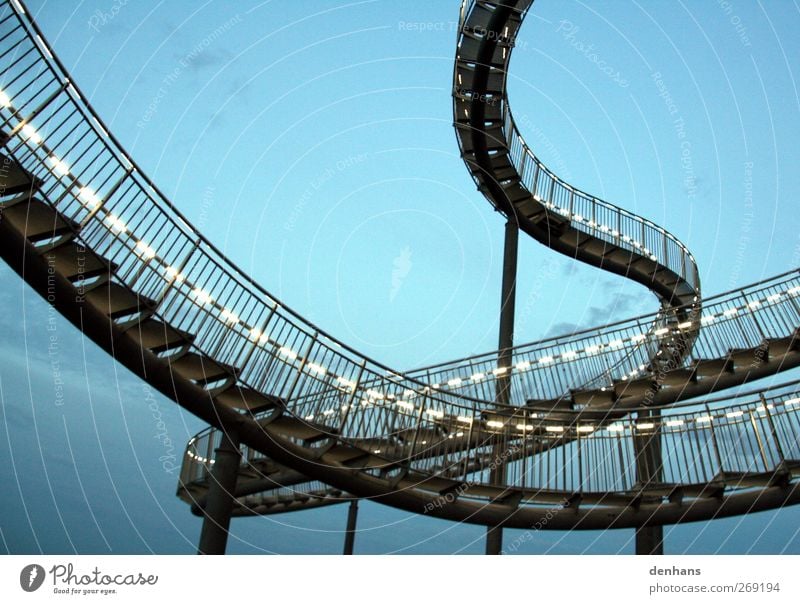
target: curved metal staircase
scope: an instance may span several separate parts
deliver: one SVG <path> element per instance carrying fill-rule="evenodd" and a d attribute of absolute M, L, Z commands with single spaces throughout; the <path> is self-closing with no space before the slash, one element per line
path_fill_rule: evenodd
<path fill-rule="evenodd" d="M 638 527 L 738 514 L 798 502 L 798 400 L 795 392 L 765 393 L 744 402 L 726 400 L 675 404 L 800 365 L 800 275 L 795 271 L 703 301 L 696 266 L 685 245 L 656 225 L 571 187 L 549 171 L 524 143 L 506 102 L 505 75 L 514 39 L 531 2 L 463 2 L 454 80 L 454 116 L 461 153 L 479 190 L 520 229 L 551 248 L 648 286 L 663 303 L 660 312 L 587 331 L 400 374 L 366 357 L 312 325 L 251 280 L 184 218 L 132 161 L 81 94 L 19 1 L 0 2 L 0 125 L 3 146 L 0 173 L 0 253 L 19 275 L 86 335 L 140 377 L 212 426 L 188 444 L 178 493 L 199 510 L 212 480 L 211 451 L 232 434 L 242 443 L 235 489 L 236 515 L 271 513 L 365 497 L 418 513 L 492 526 L 531 527 L 558 506 L 567 511 L 547 520 L 547 529 Z M 508 385 L 508 403 L 496 402 L 497 383 Z"/>

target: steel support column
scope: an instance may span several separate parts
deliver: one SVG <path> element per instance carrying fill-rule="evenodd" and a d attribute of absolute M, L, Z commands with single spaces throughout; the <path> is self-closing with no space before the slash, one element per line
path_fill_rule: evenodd
<path fill-rule="evenodd" d="M 498 366 L 508 368 L 504 374 L 498 376 L 496 380 L 496 400 L 498 404 L 508 404 L 510 400 L 511 366 L 514 326 L 516 284 L 519 230 L 516 222 L 513 218 L 508 220 L 505 227 L 504 251 L 500 317 Z M 489 479 L 491 484 L 504 484 L 506 477 L 505 462 L 499 461 L 505 458 L 503 447 L 507 445 L 499 439 L 493 448 L 492 465 Z M 503 536 L 501 525 L 487 528 L 486 555 L 497 555 L 501 553 Z"/>
<path fill-rule="evenodd" d="M 353 499 L 350 503 L 348 511 L 347 522 L 343 554 L 346 555 L 352 555 L 353 553 L 354 543 L 356 528 L 358 509 L 358 499 Z"/>
<path fill-rule="evenodd" d="M 203 510 L 204 517 L 197 554 L 225 554 L 238 472 L 241 461 L 241 454 L 239 448 L 239 437 L 236 432 L 229 430 L 222 431 L 220 444 L 215 450 L 215 458 L 209 482 L 209 488 L 206 504 Z"/>
<path fill-rule="evenodd" d="M 661 411 L 656 409 L 640 415 L 641 419 L 647 417 L 647 422 L 656 424 L 652 431 L 634 436 L 637 478 L 641 486 L 652 483 L 658 483 L 662 481 L 663 465 L 659 423 L 661 418 Z M 663 555 L 663 525 L 641 526 L 636 528 L 635 543 L 635 554 L 640 555 Z"/>

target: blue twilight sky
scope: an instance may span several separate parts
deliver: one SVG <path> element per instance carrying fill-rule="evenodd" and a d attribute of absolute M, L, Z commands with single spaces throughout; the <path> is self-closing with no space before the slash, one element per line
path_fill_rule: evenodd
<path fill-rule="evenodd" d="M 242 268 L 303 316 L 372 357 L 403 370 L 496 347 L 503 220 L 476 191 L 457 152 L 449 99 L 459 0 L 281 0 L 222 2 L 89 0 L 82 2 L 28 0 L 28 7 L 83 92 L 127 150 L 181 210 Z M 555 171 L 575 185 L 664 225 L 694 251 L 707 296 L 800 266 L 800 174 L 799 9 L 794 2 L 695 2 L 538 0 L 519 35 L 509 77 L 512 108 L 528 142 Z M 203 425 L 136 379 L 57 316 L 3 264 L 0 268 L 0 432 L 0 550 L 15 553 L 189 553 L 195 549 L 201 524 L 175 496 L 177 476 L 167 463 Z M 523 237 L 519 260 L 517 342 L 656 310 L 656 299 L 640 286 L 576 263 Z M 800 508 L 667 529 L 667 553 L 800 553 Z M 484 528 L 426 519 L 371 503 L 361 506 L 357 553 L 482 553 Z M 288 515 L 234 521 L 230 552 L 340 553 L 346 506 Z M 561 533 L 544 531 L 529 540 L 507 530 L 506 543 L 518 541 L 520 553 L 632 553 L 632 531 Z M 63 379 L 63 398 L 55 398 L 55 371 Z M 397 262 L 406 267 L 398 284 L 392 275 Z M 57 334 L 57 349 L 46 348 L 52 333 Z"/>

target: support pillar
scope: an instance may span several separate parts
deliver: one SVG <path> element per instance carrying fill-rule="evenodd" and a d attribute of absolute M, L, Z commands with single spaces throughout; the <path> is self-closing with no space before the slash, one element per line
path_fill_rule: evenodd
<path fill-rule="evenodd" d="M 197 554 L 211 554 L 220 555 L 225 553 L 234 499 L 234 493 L 241 460 L 238 435 L 230 431 L 222 431 L 220 444 L 215 450 L 215 458 L 209 481 L 209 490 L 204 510 L 204 517 Z"/>
<path fill-rule="evenodd" d="M 656 426 L 651 433 L 634 436 L 634 445 L 636 456 L 637 479 L 641 485 L 662 482 L 663 466 L 659 423 L 661 416 L 660 410 L 654 409 L 645 414 L 640 414 L 640 420 L 644 418 L 648 421 L 652 421 Z M 635 538 L 635 555 L 663 555 L 663 525 L 637 527 Z"/>
<path fill-rule="evenodd" d="M 508 404 L 510 399 L 511 367 L 514 326 L 518 244 L 519 231 L 516 221 L 512 218 L 506 223 L 505 230 L 503 268 L 501 300 L 499 338 L 498 366 L 508 367 L 508 371 L 496 378 L 496 400 L 498 404 Z M 499 438 L 493 449 L 492 464 L 489 480 L 493 484 L 504 484 L 506 477 L 506 468 L 504 463 L 497 463 L 497 460 L 505 458 L 503 447 L 508 446 Z M 502 550 L 503 530 L 501 526 L 487 527 L 486 548 L 486 555 L 499 555 Z"/>
<path fill-rule="evenodd" d="M 358 499 L 353 499 L 350 503 L 348 511 L 347 526 L 345 536 L 344 548 L 343 555 L 353 555 L 354 541 L 356 531 L 356 527 L 358 510 Z"/>

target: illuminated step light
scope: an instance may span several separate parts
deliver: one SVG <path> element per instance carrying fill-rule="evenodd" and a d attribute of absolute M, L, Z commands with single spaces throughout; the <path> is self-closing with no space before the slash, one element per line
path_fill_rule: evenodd
<path fill-rule="evenodd" d="M 338 376 L 340 377 L 337 377 L 337 382 L 347 387 L 352 388 L 355 386 L 355 382 L 348 379 L 342 376 Z"/>
<path fill-rule="evenodd" d="M 282 347 L 278 349 L 278 354 L 282 356 L 291 360 L 296 360 L 298 355 L 294 351 L 287 347 Z"/>
<path fill-rule="evenodd" d="M 197 287 L 192 292 L 193 296 L 199 305 L 207 305 L 213 303 L 213 299 L 211 295 L 206 291 L 201 288 Z"/>
<path fill-rule="evenodd" d="M 257 328 L 252 328 L 249 335 L 251 340 L 258 343 L 263 344 L 269 340 L 268 335 L 261 330 Z"/>
<path fill-rule="evenodd" d="M 376 454 L 380 454 L 381 452 L 381 450 L 380 449 L 377 449 L 373 450 L 373 453 Z"/>
<path fill-rule="evenodd" d="M 235 325 L 239 323 L 239 317 L 232 311 L 226 308 L 220 313 L 220 317 L 225 324 L 230 325 Z"/>
<path fill-rule="evenodd" d="M 70 173 L 70 168 L 68 164 L 56 156 L 51 154 L 47 159 L 52 167 L 54 173 L 59 177 L 65 176 Z"/>
<path fill-rule="evenodd" d="M 120 234 L 127 232 L 127 226 L 125 222 L 114 214 L 108 214 L 105 219 L 110 228 L 114 231 Z"/>
<path fill-rule="evenodd" d="M 0 107 L 9 108 L 12 104 L 12 102 L 10 98 L 4 91 L 0 90 Z"/>
<path fill-rule="evenodd" d="M 321 413 L 325 416 L 329 416 L 333 414 L 334 414 L 335 411 L 332 409 L 328 409 L 322 412 L 324 413 Z"/>
<path fill-rule="evenodd" d="M 600 351 L 601 347 L 600 345 L 594 345 L 587 347 L 584 349 L 584 353 L 588 355 L 592 355 L 597 353 Z"/>
<path fill-rule="evenodd" d="M 38 145 L 42 142 L 42 138 L 37 131 L 33 126 L 29 124 L 25 124 L 22 128 L 20 132 L 23 138 L 27 139 L 31 143 L 34 145 Z"/>
<path fill-rule="evenodd" d="M 593 426 L 587 425 L 582 425 L 577 427 L 577 432 L 582 433 L 589 433 L 593 432 L 595 428 Z"/>
<path fill-rule="evenodd" d="M 547 356 L 540 358 L 538 362 L 541 364 L 548 364 L 553 362 L 554 358 L 551 356 Z"/>
<path fill-rule="evenodd" d="M 644 431 L 653 429 L 656 425 L 654 423 L 641 423 L 636 425 L 636 429 Z"/>
<path fill-rule="evenodd" d="M 782 294 L 781 293 L 777 293 L 771 295 L 767 297 L 767 301 L 771 302 L 775 302 L 779 300 L 781 298 Z"/>
<path fill-rule="evenodd" d="M 692 327 L 693 326 L 693 322 L 691 321 L 688 321 L 681 323 L 678 325 L 679 329 L 688 329 Z"/>
<path fill-rule="evenodd" d="M 607 232 L 610 230 L 608 226 L 606 225 L 601 225 L 600 224 L 599 229 L 601 232 Z"/>
<path fill-rule="evenodd" d="M 308 370 L 319 375 L 323 376 L 327 374 L 327 370 L 320 365 L 313 363 L 309 363 L 307 366 Z"/>
<path fill-rule="evenodd" d="M 646 339 L 646 336 L 643 334 L 638 334 L 631 337 L 630 340 L 633 343 L 637 343 L 642 341 Z"/>
<path fill-rule="evenodd" d="M 625 430 L 625 426 L 621 424 L 612 424 L 608 426 L 607 425 L 606 430 L 612 432 L 621 432 Z"/>
<path fill-rule="evenodd" d="M 460 438 L 464 436 L 464 433 L 461 431 L 460 431 L 455 434 L 456 437 Z"/>
<path fill-rule="evenodd" d="M 444 411 L 429 409 L 425 412 L 432 417 L 439 419 L 440 419 L 444 417 Z"/>
<path fill-rule="evenodd" d="M 555 433 L 563 433 L 565 429 L 561 426 L 548 426 L 544 429 L 548 432 Z"/>
<path fill-rule="evenodd" d="M 460 385 L 462 383 L 462 379 L 460 378 L 453 378 L 447 382 L 447 385 L 451 387 L 455 387 Z"/>
<path fill-rule="evenodd" d="M 380 392 L 376 390 L 372 389 L 371 389 L 366 392 L 367 396 L 372 399 L 381 400 L 384 398 L 384 395 Z"/>
<path fill-rule="evenodd" d="M 573 358 L 577 356 L 577 352 L 573 350 L 572 350 L 564 352 L 560 355 L 563 360 L 567 360 Z"/>
<path fill-rule="evenodd" d="M 795 296 L 800 295 L 800 286 L 794 286 L 786 291 L 787 295 Z"/>
<path fill-rule="evenodd" d="M 696 418 L 695 417 L 695 422 L 698 423 L 708 423 L 712 422 L 713 418 L 711 415 L 707 415 L 703 416 L 700 416 Z"/>
<path fill-rule="evenodd" d="M 582 222 L 583 220 L 583 216 L 578 214 L 574 214 L 576 215 L 573 215 L 573 220 L 577 222 Z"/>
<path fill-rule="evenodd" d="M 665 335 L 665 334 L 669 333 L 669 328 L 663 327 L 665 328 L 661 328 L 654 331 L 654 335 L 659 336 Z"/>
<path fill-rule="evenodd" d="M 612 237 L 617 237 L 621 234 L 616 230 L 611 230 L 610 233 Z"/>
<path fill-rule="evenodd" d="M 528 361 L 522 361 L 516 364 L 516 368 L 521 371 L 525 371 L 531 367 L 531 363 Z"/>
<path fill-rule="evenodd" d="M 503 422 L 491 420 L 487 422 L 487 426 L 491 428 L 503 428 L 504 424 Z"/>
<path fill-rule="evenodd" d="M 95 191 L 88 187 L 83 187 L 79 190 L 78 197 L 82 204 L 91 210 L 95 209 L 101 204 L 101 200 L 98 196 Z"/>
<path fill-rule="evenodd" d="M 666 426 L 673 427 L 685 425 L 683 420 L 670 420 L 666 422 Z"/>
<path fill-rule="evenodd" d="M 176 268 L 172 266 L 168 266 L 165 270 L 165 277 L 170 281 L 174 281 L 179 284 L 185 282 L 185 276 Z"/>
<path fill-rule="evenodd" d="M 400 400 L 395 403 L 397 406 L 407 410 L 413 410 L 415 406 L 411 403 L 404 401 Z"/>
<path fill-rule="evenodd" d="M 472 417 L 462 416 L 461 415 L 457 417 L 457 421 L 461 423 L 470 424 L 470 426 L 473 422 L 473 418 Z"/>
<path fill-rule="evenodd" d="M 737 308 L 730 308 L 730 309 L 725 310 L 723 314 L 726 316 L 732 316 L 736 314 L 737 314 L 738 310 Z"/>
<path fill-rule="evenodd" d="M 146 260 L 150 260 L 156 256 L 156 251 L 143 240 L 139 240 L 135 247 L 135 253 L 141 257 Z"/>
<path fill-rule="evenodd" d="M 800 404 L 800 398 L 793 398 L 785 400 L 784 403 L 785 406 L 792 406 Z"/>
<path fill-rule="evenodd" d="M 608 343 L 608 347 L 611 348 L 615 348 L 613 349 L 619 348 L 623 346 L 623 340 L 619 339 L 617 339 Z"/>
<path fill-rule="evenodd" d="M 754 309 L 760 306 L 761 304 L 761 302 L 757 300 L 753 300 L 748 303 L 748 306 L 750 309 Z"/>
<path fill-rule="evenodd" d="M 478 382 L 482 380 L 486 377 L 484 373 L 477 373 L 472 375 L 470 379 L 475 382 Z"/>
<path fill-rule="evenodd" d="M 522 431 L 528 431 L 533 430 L 534 426 L 530 424 L 517 424 L 516 428 Z"/>
<path fill-rule="evenodd" d="M 704 325 L 712 323 L 715 319 L 715 315 L 706 315 L 708 316 L 703 316 L 701 319 L 701 323 Z"/>
<path fill-rule="evenodd" d="M 726 413 L 726 417 L 731 418 L 735 418 L 740 417 L 744 415 L 743 411 L 732 411 L 734 412 L 730 412 Z"/>
<path fill-rule="evenodd" d="M 504 374 L 508 371 L 508 367 L 499 367 L 495 369 L 494 368 L 493 373 L 495 375 L 500 375 Z"/>

